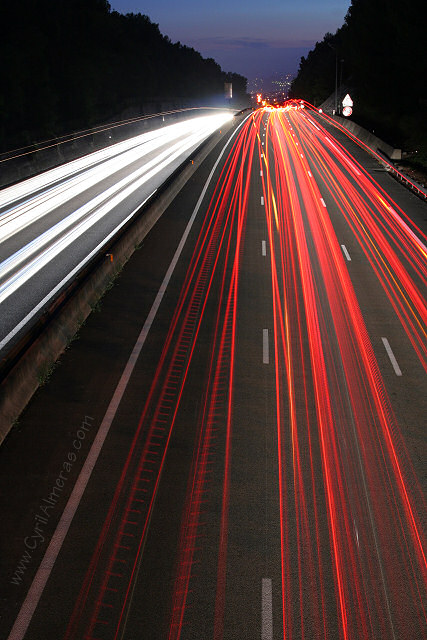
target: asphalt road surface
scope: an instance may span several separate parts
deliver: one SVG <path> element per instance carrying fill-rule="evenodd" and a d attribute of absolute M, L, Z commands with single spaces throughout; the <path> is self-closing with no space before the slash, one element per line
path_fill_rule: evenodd
<path fill-rule="evenodd" d="M 427 205 L 392 179 L 377 162 L 319 115 L 302 109 L 266 110 L 251 114 L 222 139 L 144 241 L 102 303 L 101 311 L 92 315 L 46 385 L 37 394 L 0 450 L 2 528 L 1 637 L 12 639 L 171 639 L 407 640 L 426 637 L 425 474 L 426 369 L 427 365 L 426 249 Z"/>

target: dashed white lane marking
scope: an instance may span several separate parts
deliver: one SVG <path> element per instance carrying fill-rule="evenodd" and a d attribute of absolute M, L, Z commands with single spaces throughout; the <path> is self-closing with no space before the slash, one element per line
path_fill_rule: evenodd
<path fill-rule="evenodd" d="M 263 329 L 263 364 L 269 364 L 269 340 L 268 329 Z"/>
<path fill-rule="evenodd" d="M 266 241 L 264 240 L 262 240 L 262 256 L 266 256 Z"/>
<path fill-rule="evenodd" d="M 272 580 L 268 578 L 262 578 L 262 615 L 261 636 L 261 640 L 273 640 L 273 623 L 272 600 Z"/>
<path fill-rule="evenodd" d="M 261 205 L 264 206 L 264 198 L 265 197 L 261 196 Z"/>
<path fill-rule="evenodd" d="M 261 169 L 260 171 L 260 177 L 264 176 L 263 175 L 263 171 Z"/>
<path fill-rule="evenodd" d="M 347 249 L 345 245 L 343 244 L 342 243 L 341 247 L 345 256 L 348 261 L 351 261 L 351 258 Z"/>
<path fill-rule="evenodd" d="M 312 175 L 310 171 L 307 172 L 309 177 L 312 177 Z"/>
<path fill-rule="evenodd" d="M 8 640 L 23 640 L 50 575 L 88 483 L 132 373 L 173 273 L 196 217 L 217 167 L 227 148 L 237 133 L 248 118 L 245 118 L 235 130 L 224 146 L 211 171 L 201 193 L 158 292 L 124 369 L 80 473 L 47 549 L 8 637 Z"/>
<path fill-rule="evenodd" d="M 326 208 L 326 204 L 323 198 L 320 198 L 320 200 L 323 206 Z"/>
<path fill-rule="evenodd" d="M 381 337 L 382 341 L 392 364 L 394 370 L 397 376 L 402 376 L 402 372 L 398 364 L 394 354 L 389 343 L 388 339 L 384 337 Z"/>

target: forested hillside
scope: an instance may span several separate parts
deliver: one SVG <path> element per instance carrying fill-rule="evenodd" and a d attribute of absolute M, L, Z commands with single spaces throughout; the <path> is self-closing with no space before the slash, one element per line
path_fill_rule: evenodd
<path fill-rule="evenodd" d="M 318 105 L 334 91 L 336 56 L 338 61 L 338 78 L 354 87 L 354 108 L 353 119 L 384 137 L 393 144 L 410 149 L 427 149 L 427 58 L 425 44 L 427 17 L 427 3 L 423 0 L 412 0 L 405 2 L 398 0 L 352 0 L 344 25 L 334 35 L 329 32 L 301 62 L 298 74 L 292 86 L 293 95 L 302 97 Z"/>
<path fill-rule="evenodd" d="M 170 41 L 147 16 L 139 14 L 122 15 L 112 11 L 107 0 L 0 0 L 0 44 L 1 66 L 0 99 L 0 150 L 68 132 L 78 128 L 86 128 L 118 115 L 129 107 L 140 108 L 144 102 L 177 99 L 192 100 L 196 103 L 206 103 L 224 95 L 224 81 L 233 81 L 233 94 L 244 99 L 247 80 L 238 74 L 224 73 L 214 59 L 205 59 L 193 49 Z"/>

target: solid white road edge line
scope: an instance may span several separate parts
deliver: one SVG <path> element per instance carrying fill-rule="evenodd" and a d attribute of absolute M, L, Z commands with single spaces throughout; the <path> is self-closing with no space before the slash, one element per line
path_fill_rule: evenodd
<path fill-rule="evenodd" d="M 123 372 L 84 464 L 62 515 L 24 601 L 7 640 L 23 640 L 34 613 L 56 561 L 69 528 L 76 512 L 116 413 L 134 368 L 157 312 L 167 287 L 207 190 L 217 167 L 229 144 L 249 116 L 247 116 L 231 135 L 220 154 L 211 171 L 199 198 L 153 304 Z"/>

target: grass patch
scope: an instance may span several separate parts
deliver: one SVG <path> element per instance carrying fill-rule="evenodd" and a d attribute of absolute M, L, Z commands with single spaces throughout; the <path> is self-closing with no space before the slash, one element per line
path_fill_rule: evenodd
<path fill-rule="evenodd" d="M 49 381 L 54 371 L 60 363 L 58 359 L 56 362 L 48 364 L 43 365 L 37 374 L 37 379 L 40 387 L 45 386 Z"/>

